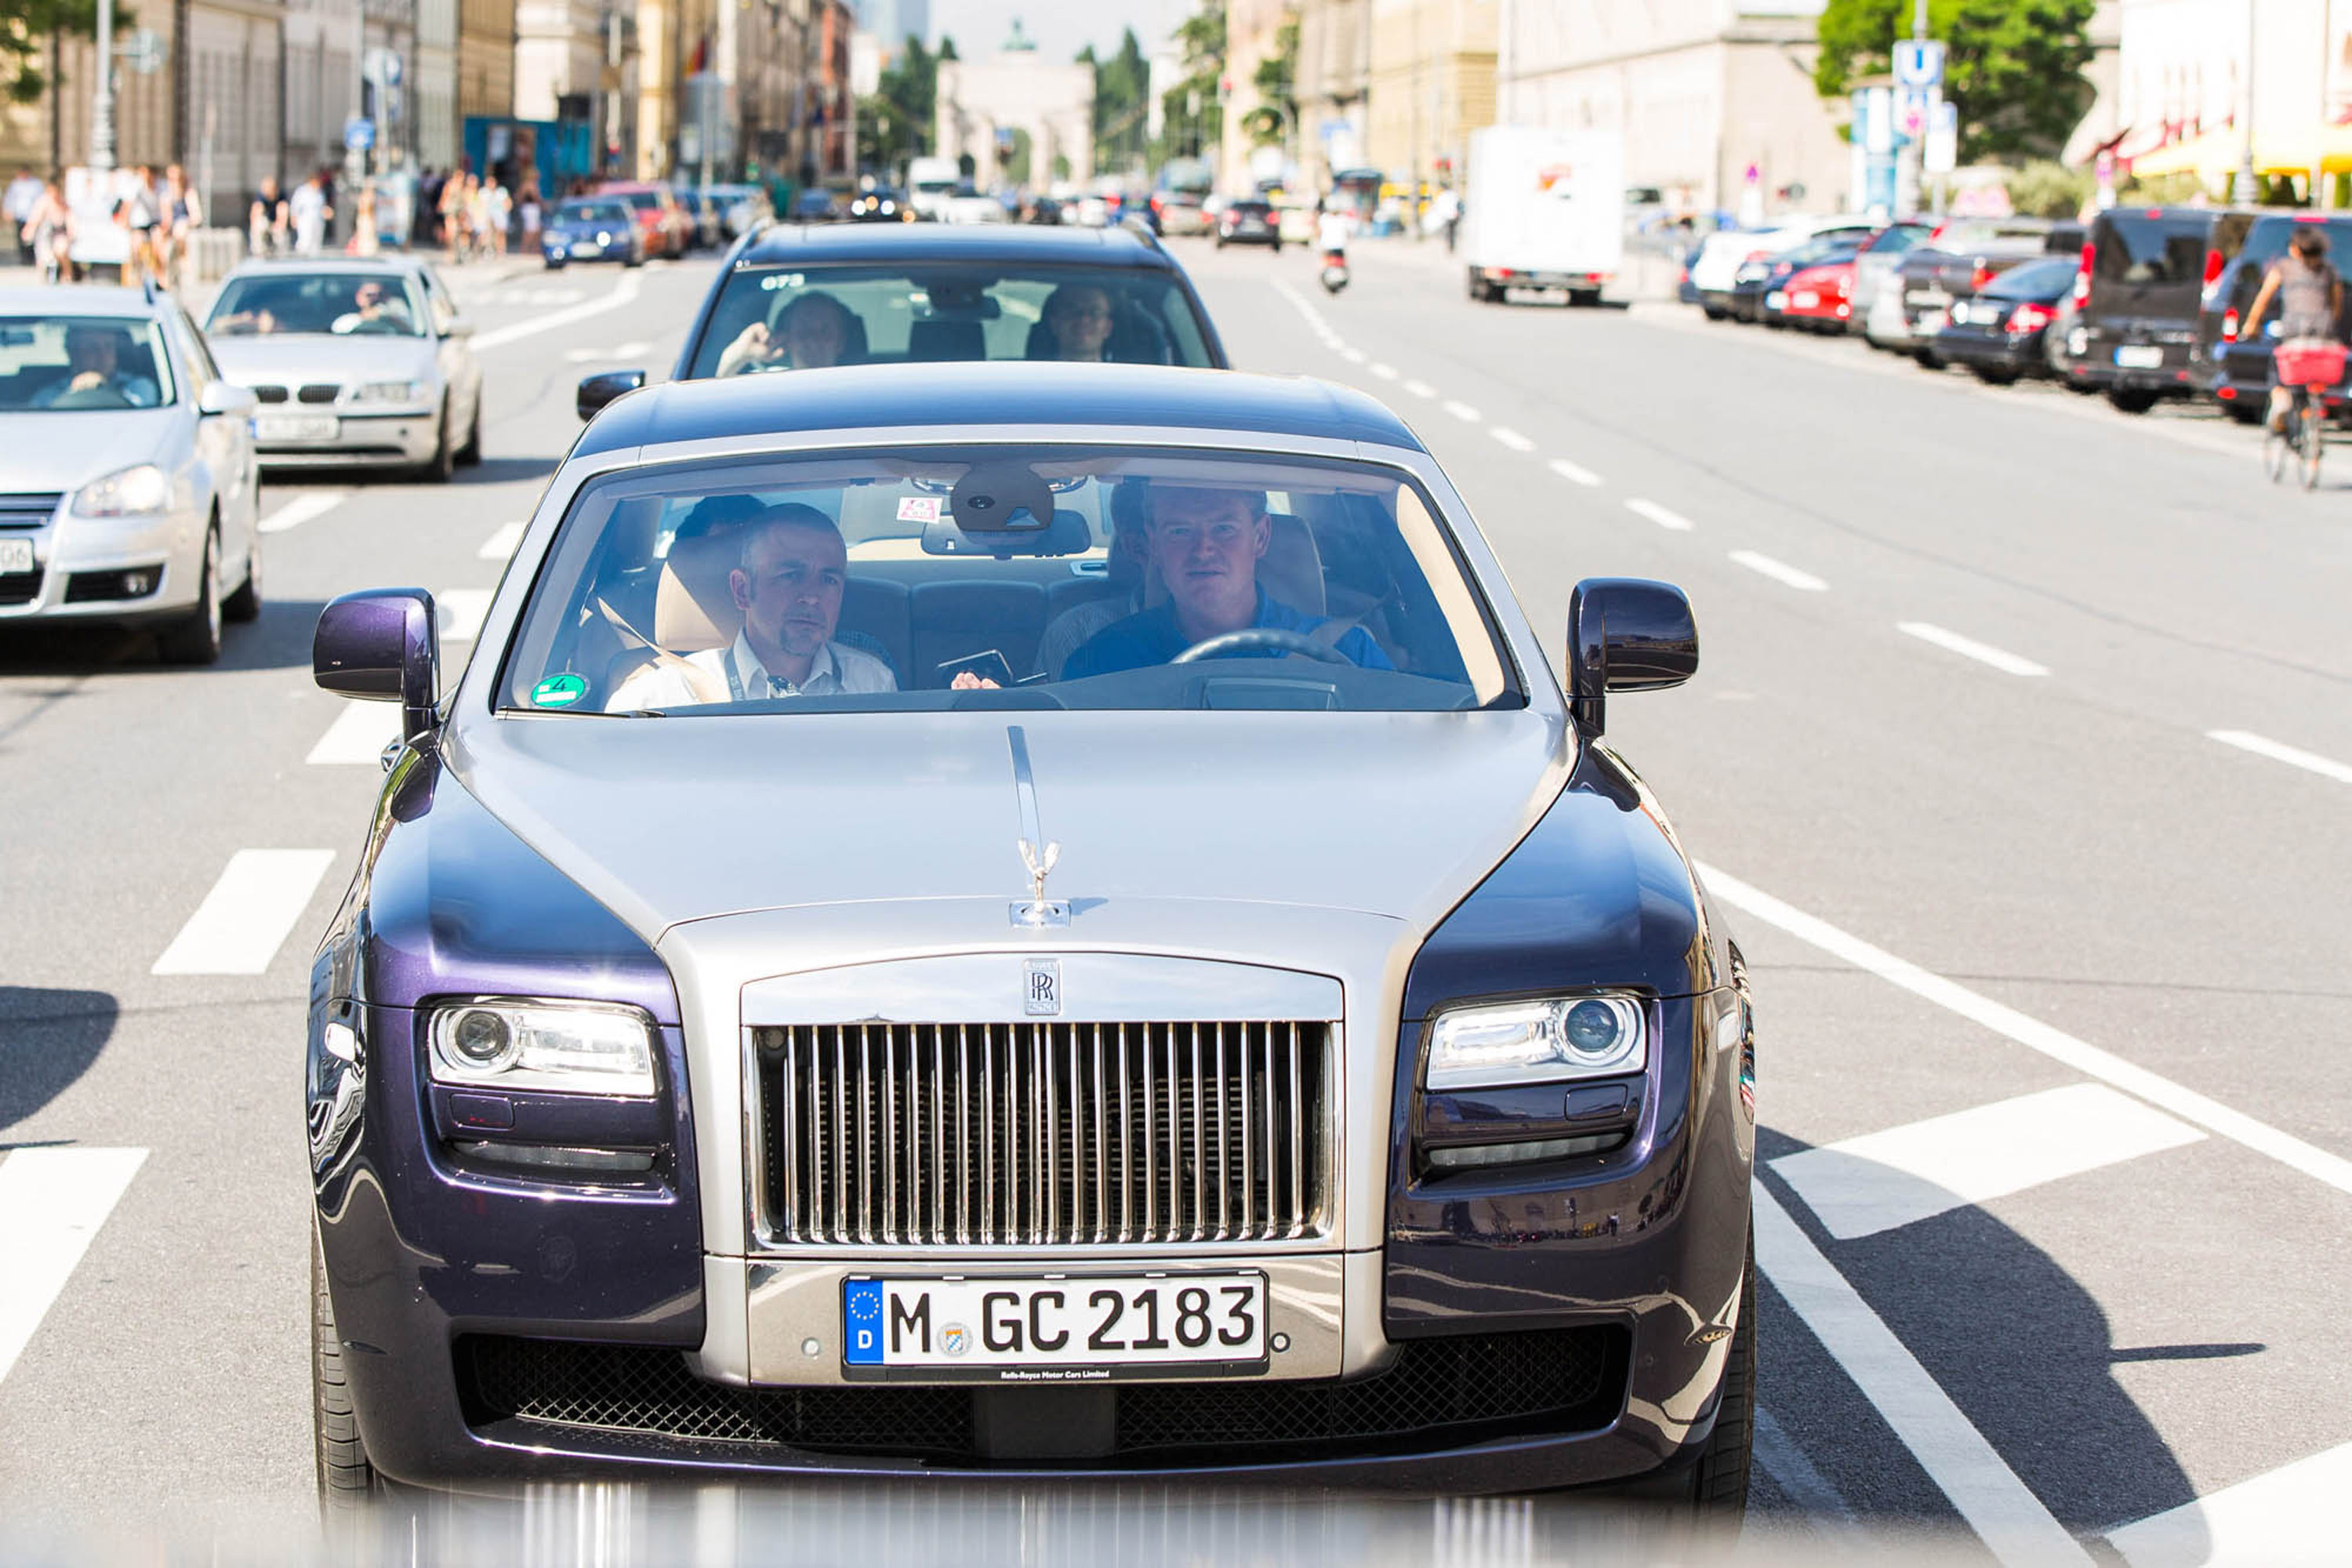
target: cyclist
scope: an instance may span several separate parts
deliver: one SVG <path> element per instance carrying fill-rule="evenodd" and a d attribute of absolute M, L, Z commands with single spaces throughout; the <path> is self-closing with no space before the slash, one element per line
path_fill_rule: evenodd
<path fill-rule="evenodd" d="M 2298 226 L 2288 253 L 2272 266 L 2248 310 L 2242 331 L 2242 341 L 2256 342 L 2263 314 L 2275 295 L 2280 307 L 2279 349 L 2336 343 L 2343 300 L 2343 279 L 2327 258 L 2328 239 L 2324 227 Z M 2288 410 L 2301 407 L 2308 394 L 2304 387 L 2282 385 L 2276 374 L 2274 358 L 2268 421 L 2273 431 L 2284 435 Z"/>

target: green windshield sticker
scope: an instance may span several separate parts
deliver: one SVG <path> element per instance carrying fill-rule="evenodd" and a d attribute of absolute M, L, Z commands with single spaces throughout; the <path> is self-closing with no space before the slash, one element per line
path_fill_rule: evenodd
<path fill-rule="evenodd" d="M 533 704 L 544 708 L 564 708 L 578 702 L 587 694 L 587 681 L 578 674 L 565 673 L 551 677 L 538 683 L 531 693 Z"/>

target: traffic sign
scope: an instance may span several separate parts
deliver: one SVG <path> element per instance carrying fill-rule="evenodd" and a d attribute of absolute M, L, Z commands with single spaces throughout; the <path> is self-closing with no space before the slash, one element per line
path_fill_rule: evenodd
<path fill-rule="evenodd" d="M 364 152 L 373 148 L 375 139 L 374 122 L 367 118 L 354 117 L 346 121 L 343 130 L 343 144 L 347 151 Z"/>
<path fill-rule="evenodd" d="M 1957 105 L 1939 99 L 1933 106 L 1923 150 L 1923 171 L 1931 174 L 1950 174 L 1957 167 L 1958 123 Z"/>
<path fill-rule="evenodd" d="M 1893 48 L 1892 69 L 1896 85 L 1903 88 L 1922 89 L 1941 85 L 1944 79 L 1945 47 L 1941 41 L 1916 39 L 1897 40 Z"/>
<path fill-rule="evenodd" d="M 1905 87 L 1896 91 L 1895 127 L 1900 136 L 1910 141 L 1919 141 L 1928 132 L 1932 100 L 1930 89 Z"/>

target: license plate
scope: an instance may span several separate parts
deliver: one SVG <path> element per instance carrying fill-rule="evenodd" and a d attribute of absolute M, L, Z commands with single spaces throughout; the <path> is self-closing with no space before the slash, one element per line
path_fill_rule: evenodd
<path fill-rule="evenodd" d="M 1790 296 L 1781 291 L 1774 290 L 1768 293 L 1766 297 L 1766 308 L 1772 310 L 1786 310 Z"/>
<path fill-rule="evenodd" d="M 575 242 L 570 247 L 570 254 L 573 256 L 587 257 L 599 254 L 603 247 L 595 242 Z"/>
<path fill-rule="evenodd" d="M 1155 1276 L 846 1279 L 843 1283 L 844 1374 L 875 1376 L 908 1370 L 932 1378 L 1029 1383 L 1102 1381 L 1180 1369 L 1199 1373 L 1248 1373 L 1264 1371 L 1267 1358 L 1267 1282 L 1261 1272 L 1229 1272 Z"/>
<path fill-rule="evenodd" d="M 20 574 L 33 572 L 36 568 L 33 542 L 30 539 L 0 539 L 0 574 Z"/>
<path fill-rule="evenodd" d="M 2125 345 L 2114 350 L 2114 363 L 2118 368 L 2149 370 L 2161 368 L 2163 362 L 2163 350 L 2157 345 Z"/>
<path fill-rule="evenodd" d="M 1789 307 L 1801 310 L 1819 308 L 1820 295 L 1814 290 L 1797 290 L 1790 293 L 1788 297 Z"/>
<path fill-rule="evenodd" d="M 339 418 L 329 416 L 272 415 L 257 416 L 255 422 L 255 437 L 261 441 L 290 441 L 331 440 L 339 434 Z"/>
<path fill-rule="evenodd" d="M 1909 297 L 1913 304 L 1925 308 L 1940 307 L 1951 303 L 1951 296 L 1937 288 L 1914 291 Z"/>

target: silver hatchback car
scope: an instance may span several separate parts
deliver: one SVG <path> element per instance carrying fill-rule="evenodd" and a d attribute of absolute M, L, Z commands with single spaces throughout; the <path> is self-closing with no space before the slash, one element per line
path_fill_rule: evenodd
<path fill-rule="evenodd" d="M 408 256 L 248 263 L 235 269 L 224 282 L 205 325 L 225 372 L 261 400 L 254 429 L 262 462 L 272 467 L 376 466 L 406 468 L 429 480 L 447 480 L 455 465 L 479 460 L 482 374 L 468 343 L 472 330 L 428 263 Z"/>
<path fill-rule="evenodd" d="M 170 296 L 141 289 L 92 287 L 0 288 L 0 626 L 30 620 L 154 624 L 167 660 L 208 665 L 222 650 L 222 620 L 250 620 L 259 614 L 258 484 L 250 427 L 254 395 L 223 379 L 196 329 Z"/>

